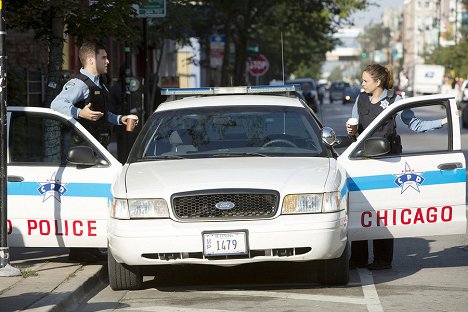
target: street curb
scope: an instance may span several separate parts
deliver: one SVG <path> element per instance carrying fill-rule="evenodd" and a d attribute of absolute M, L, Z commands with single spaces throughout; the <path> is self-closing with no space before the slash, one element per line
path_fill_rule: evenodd
<path fill-rule="evenodd" d="M 32 306 L 28 307 L 28 311 L 46 312 L 47 311 L 53 312 L 64 311 L 81 301 L 94 289 L 106 281 L 107 271 L 107 266 L 102 264 L 98 265 L 81 265 L 75 272 L 75 276 L 70 276 L 61 284 L 48 295 L 35 303 Z"/>

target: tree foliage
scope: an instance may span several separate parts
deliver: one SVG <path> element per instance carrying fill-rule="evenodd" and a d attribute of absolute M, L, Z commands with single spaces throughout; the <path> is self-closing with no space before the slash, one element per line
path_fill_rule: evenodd
<path fill-rule="evenodd" d="M 381 23 L 377 24 L 373 24 L 365 27 L 363 32 L 359 35 L 357 39 L 363 51 L 368 53 L 373 52 L 378 50 L 382 50 L 389 47 L 390 44 L 391 34 L 390 28 L 386 27 Z"/>
<path fill-rule="evenodd" d="M 295 73 L 300 75 L 315 76 L 320 72 L 320 65 L 324 60 L 326 52 L 332 50 L 336 41 L 332 36 L 341 26 L 350 24 L 349 18 L 352 13 L 365 7 L 368 1 L 362 0 L 337 0 L 333 1 L 305 0 L 292 1 L 284 0 L 244 0 L 230 1 L 222 0 L 186 1 L 180 0 L 179 4 L 184 3 L 193 10 L 191 21 L 195 27 L 191 28 L 193 34 L 207 44 L 207 40 L 210 34 L 221 34 L 226 36 L 226 48 L 222 71 L 222 83 L 227 84 L 231 82 L 237 85 L 246 83 L 245 64 L 249 56 L 248 47 L 258 46 L 261 54 L 265 55 L 270 61 L 270 69 L 267 75 L 267 79 L 280 78 L 282 74 L 283 54 L 286 74 Z M 232 44 L 234 51 L 233 56 L 228 49 Z"/>
<path fill-rule="evenodd" d="M 466 51 L 468 51 L 468 31 L 462 28 L 461 33 L 462 36 L 458 43 L 452 46 L 442 47 L 437 47 L 429 53 L 424 54 L 425 63 L 432 64 L 443 65 L 448 73 L 453 72 L 456 77 L 461 77 L 468 80 L 468 59 L 466 56 Z M 466 11 L 468 8 L 468 0 L 463 0 L 462 3 Z"/>
<path fill-rule="evenodd" d="M 135 11 L 131 6 L 137 1 L 127 0 L 99 0 L 88 6 L 88 1 L 64 0 L 4 0 L 6 11 L 7 29 L 17 29 L 25 31 L 33 31 L 36 38 L 46 42 L 49 52 L 47 74 L 47 85 L 52 86 L 59 80 L 63 61 L 63 50 L 64 34 L 75 36 L 79 44 L 84 40 L 99 40 L 112 35 L 113 39 L 130 41 L 138 38 L 139 30 L 136 26 Z M 44 106 L 49 106 L 55 95 L 56 91 L 52 88 L 47 88 Z"/>
<path fill-rule="evenodd" d="M 222 82 L 225 86 L 230 83 L 237 85 L 244 84 L 246 80 L 246 62 L 249 56 L 248 51 L 249 46 L 258 46 L 260 50 L 270 61 L 270 70 L 266 79 L 280 78 L 283 70 L 282 65 L 284 59 L 286 74 L 294 73 L 298 76 L 317 76 L 326 52 L 332 50 L 336 41 L 332 36 L 340 27 L 351 24 L 349 20 L 350 15 L 357 10 L 364 9 L 370 1 L 364 0 L 233 0 L 167 0 L 167 17 L 151 20 L 148 34 L 149 46 L 162 50 L 164 39 L 171 39 L 186 45 L 190 37 L 198 38 L 206 55 L 209 55 L 209 39 L 211 34 L 223 34 L 226 39 L 222 76 Z M 93 1 L 91 6 L 86 0 L 6 0 L 8 27 L 34 31 L 36 37 L 47 41 L 49 52 L 48 81 L 55 81 L 62 65 L 63 33 L 77 37 L 78 44 L 87 39 L 101 39 L 109 36 L 118 41 L 129 43 L 141 42 L 141 20 L 137 19 L 131 7 L 133 3 L 144 3 L 148 1 L 124 0 L 105 0 Z"/>

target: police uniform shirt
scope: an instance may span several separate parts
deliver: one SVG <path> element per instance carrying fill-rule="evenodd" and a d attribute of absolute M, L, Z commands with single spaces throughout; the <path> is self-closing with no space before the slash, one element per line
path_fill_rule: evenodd
<path fill-rule="evenodd" d="M 425 121 L 427 120 L 422 120 L 416 117 L 411 109 L 406 109 L 397 113 L 401 119 L 412 131 L 419 132 L 423 132 L 436 129 L 443 127 L 441 119 L 435 120 Z M 352 117 L 357 118 L 359 121 L 358 104 L 359 96 L 363 96 L 359 95 L 356 100 L 354 105 L 352 109 Z M 387 97 L 387 89 L 384 89 L 383 94 L 379 97 L 378 101 L 380 101 Z M 396 95 L 395 102 L 402 99 L 400 95 Z M 371 100 L 372 95 L 369 95 L 369 100 Z"/>
<path fill-rule="evenodd" d="M 67 116 L 75 117 L 75 119 L 79 119 L 79 112 L 82 110 L 74 105 L 74 104 L 84 100 L 89 97 L 89 89 L 87 85 L 82 80 L 77 78 L 73 78 L 65 84 L 62 90 L 58 96 L 52 101 L 51 106 L 52 109 L 61 113 Z M 89 72 L 82 68 L 81 68 L 79 72 L 89 77 L 98 87 L 102 89 L 103 87 L 107 89 L 105 85 L 101 85 L 100 80 L 100 76 L 94 76 Z M 114 125 L 120 125 L 119 121 L 121 116 L 108 111 L 106 115 L 108 123 Z"/>

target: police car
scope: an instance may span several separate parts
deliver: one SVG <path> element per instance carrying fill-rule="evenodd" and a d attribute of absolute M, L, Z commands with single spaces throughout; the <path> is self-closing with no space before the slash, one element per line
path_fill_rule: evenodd
<path fill-rule="evenodd" d="M 112 289 L 137 289 L 142 287 L 143 267 L 156 265 L 198 264 L 228 266 L 267 261 L 309 262 L 320 266 L 320 281 L 325 284 L 346 284 L 348 280 L 349 241 L 353 240 L 457 234 L 466 232 L 466 164 L 461 148 L 460 128 L 455 98 L 439 95 L 410 98 L 392 104 L 350 145 L 339 156 L 335 150 L 342 138 L 323 125 L 304 102 L 294 97 L 260 94 L 264 92 L 291 92 L 290 87 L 280 87 L 219 88 L 165 90 L 165 92 L 193 96 L 160 105 L 139 135 L 126 164 L 122 165 L 75 120 L 47 108 L 9 106 L 7 110 L 8 212 L 7 229 L 9 247 L 108 247 L 109 277 Z M 398 156 L 387 155 L 388 147 L 384 140 L 371 135 L 388 118 L 405 109 L 411 109 L 416 115 L 429 119 L 448 118 L 448 124 L 441 129 L 422 133 L 410 132 L 398 124 L 398 131 L 402 137 L 403 153 Z"/>
<path fill-rule="evenodd" d="M 350 240 L 466 233 L 466 207 L 465 202 L 466 166 L 460 143 L 460 132 L 455 99 L 447 96 L 430 96 L 403 100 L 391 105 L 339 156 L 334 148 L 344 139 L 322 124 L 304 102 L 295 97 L 259 94 L 265 92 L 291 91 L 288 86 L 268 87 L 215 88 L 163 90 L 166 95 L 192 95 L 187 98 L 163 103 L 153 114 L 136 140 L 128 159 L 112 186 L 113 200 L 108 228 L 108 263 L 111 289 L 137 289 L 142 287 L 143 270 L 145 266 L 192 264 L 228 266 L 267 261 L 310 262 L 319 265 L 319 280 L 324 284 L 347 284 L 349 277 Z M 448 127 L 423 133 L 411 133 L 402 129 L 403 155 L 389 155 L 388 141 L 371 135 L 388 118 L 407 108 L 425 119 L 448 118 Z"/>

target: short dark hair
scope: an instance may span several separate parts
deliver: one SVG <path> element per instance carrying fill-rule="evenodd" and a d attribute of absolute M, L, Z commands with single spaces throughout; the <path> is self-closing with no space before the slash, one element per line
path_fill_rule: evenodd
<path fill-rule="evenodd" d="M 99 50 L 106 50 L 105 46 L 102 44 L 97 42 L 87 41 L 89 42 L 84 42 L 81 46 L 79 50 L 79 58 L 82 65 L 84 66 L 86 65 L 86 61 L 88 57 L 96 57 L 97 54 Z"/>

